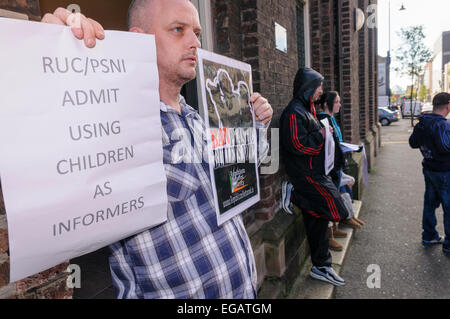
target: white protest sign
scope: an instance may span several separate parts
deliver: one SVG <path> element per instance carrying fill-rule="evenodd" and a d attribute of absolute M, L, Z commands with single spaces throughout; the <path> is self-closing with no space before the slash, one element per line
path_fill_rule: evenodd
<path fill-rule="evenodd" d="M 0 172 L 8 223 L 11 271 L 10 280 L 15 281 L 44 270 L 67 260 L 90 252 L 161 223 L 167 219 L 167 203 L 166 180 L 162 159 L 162 144 L 155 42 L 153 36 L 126 32 L 106 31 L 104 41 L 98 41 L 95 49 L 87 49 L 83 42 L 75 38 L 69 28 L 41 23 L 19 21 L 0 18 L 0 91 Z"/>
<path fill-rule="evenodd" d="M 324 126 L 326 128 L 325 143 L 325 173 L 327 176 L 334 167 L 335 143 L 334 142 L 333 136 L 330 130 L 330 125 L 329 127 L 328 119 L 324 118 L 326 119 L 321 120 L 321 122 Z"/>

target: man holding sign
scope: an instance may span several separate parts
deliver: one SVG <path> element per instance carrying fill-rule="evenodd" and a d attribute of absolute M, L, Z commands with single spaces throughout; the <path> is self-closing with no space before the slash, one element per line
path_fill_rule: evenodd
<path fill-rule="evenodd" d="M 191 154 L 191 158 L 203 158 L 202 153 L 207 148 L 203 139 L 200 147 L 192 141 L 206 134 L 203 121 L 197 112 L 187 104 L 180 94 L 181 87 L 196 76 L 197 55 L 196 51 L 200 46 L 201 27 L 197 10 L 189 0 L 134 0 L 130 6 L 128 16 L 128 27 L 131 32 L 155 34 L 159 78 L 160 110 L 163 133 L 164 163 L 167 179 L 167 194 L 169 199 L 168 220 L 163 224 L 111 245 L 110 265 L 117 298 L 256 298 L 256 270 L 251 245 L 240 215 L 218 227 L 208 166 L 204 159 L 198 163 L 187 163 L 180 160 L 180 141 L 184 141 L 181 150 Z M 85 41 L 86 46 L 94 47 L 96 39 L 104 39 L 103 28 L 95 21 L 79 15 L 78 26 L 73 24 L 78 20 L 67 10 L 58 7 L 55 13 L 44 15 L 43 22 L 75 26 L 71 29 L 76 37 Z M 272 107 L 260 94 L 254 93 L 250 99 L 257 119 L 267 125 L 272 117 Z M 188 131 L 189 137 L 180 136 Z"/>

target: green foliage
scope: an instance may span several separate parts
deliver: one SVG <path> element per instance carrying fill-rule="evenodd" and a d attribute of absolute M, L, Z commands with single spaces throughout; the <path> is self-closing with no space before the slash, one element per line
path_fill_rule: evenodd
<path fill-rule="evenodd" d="M 432 53 L 430 49 L 426 47 L 423 41 L 425 37 L 422 25 L 400 29 L 402 30 L 398 33 L 403 42 L 399 49 L 396 52 L 396 61 L 401 65 L 393 69 L 402 74 L 414 78 L 414 76 L 418 76 L 423 73 L 425 65 L 432 57 Z"/>
<path fill-rule="evenodd" d="M 427 48 L 423 42 L 425 36 L 423 30 L 423 26 L 419 25 L 401 29 L 400 33 L 398 33 L 403 42 L 397 51 L 396 60 L 400 65 L 399 67 L 393 68 L 402 75 L 411 76 L 411 81 L 410 100 L 412 105 L 414 90 L 414 78 L 416 78 L 424 72 L 424 68 L 427 62 L 431 59 L 432 55 L 431 50 Z M 411 126 L 414 126 L 414 113 L 411 111 Z"/>
<path fill-rule="evenodd" d="M 428 98 L 428 93 L 429 93 L 427 88 L 424 83 L 423 85 L 422 83 L 422 85 L 419 90 L 418 95 L 420 100 L 422 101 L 426 100 L 427 96 Z"/>

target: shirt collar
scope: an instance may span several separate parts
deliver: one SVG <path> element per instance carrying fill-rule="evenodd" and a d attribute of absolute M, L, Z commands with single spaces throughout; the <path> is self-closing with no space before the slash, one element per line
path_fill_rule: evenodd
<path fill-rule="evenodd" d="M 197 113 L 197 111 L 187 104 L 184 97 L 180 94 L 179 97 L 179 101 L 181 108 L 181 115 L 184 116 L 190 115 L 193 113 Z M 160 101 L 160 110 L 165 113 L 177 113 L 176 110 L 162 101 Z"/>

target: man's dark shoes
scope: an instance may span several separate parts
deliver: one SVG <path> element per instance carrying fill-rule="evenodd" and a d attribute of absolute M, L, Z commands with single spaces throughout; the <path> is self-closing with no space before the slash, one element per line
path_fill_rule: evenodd
<path fill-rule="evenodd" d="M 437 244 L 441 244 L 443 243 L 443 239 L 442 237 L 438 237 L 438 238 L 431 240 L 422 240 L 422 244 L 426 246 L 431 245 Z"/>

